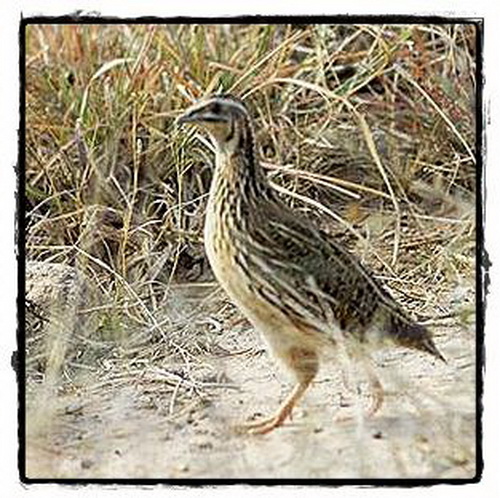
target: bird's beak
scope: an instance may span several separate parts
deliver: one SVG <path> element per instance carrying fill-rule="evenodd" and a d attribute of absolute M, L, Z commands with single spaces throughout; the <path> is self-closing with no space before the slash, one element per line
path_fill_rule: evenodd
<path fill-rule="evenodd" d="M 188 109 L 185 113 L 179 116 L 176 121 L 178 125 L 181 125 L 187 123 L 199 121 L 200 118 L 197 114 L 195 110 L 190 110 Z"/>

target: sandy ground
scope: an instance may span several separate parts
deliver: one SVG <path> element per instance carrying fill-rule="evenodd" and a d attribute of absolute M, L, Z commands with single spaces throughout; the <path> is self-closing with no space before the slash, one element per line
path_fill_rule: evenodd
<path fill-rule="evenodd" d="M 232 429 L 236 423 L 273 412 L 291 387 L 288 378 L 265 350 L 260 339 L 248 324 L 240 323 L 224 333 L 221 341 L 204 363 L 211 372 L 200 396 L 193 396 L 193 403 L 173 416 L 168 414 L 174 397 L 148 397 L 143 383 L 124 376 L 124 382 L 115 380 L 107 388 L 105 378 L 97 379 L 63 394 L 50 393 L 53 409 L 45 412 L 43 423 L 36 422 L 37 431 L 28 433 L 26 459 L 28 476 L 34 478 L 230 478 L 243 480 L 253 478 L 472 478 L 475 473 L 475 401 L 474 328 L 442 327 L 436 330 L 436 343 L 449 361 L 445 364 L 419 353 L 398 349 L 378 352 L 374 359 L 385 390 L 384 405 L 375 415 L 368 417 L 365 409 L 371 399 L 361 370 L 347 381 L 358 389 L 348 391 L 334 357 L 325 361 L 313 386 L 286 425 L 264 436 L 239 435 Z M 164 373 L 161 368 L 149 373 L 160 383 L 169 370 L 166 364 Z M 33 422 L 33 415 L 28 414 L 28 422 Z"/>

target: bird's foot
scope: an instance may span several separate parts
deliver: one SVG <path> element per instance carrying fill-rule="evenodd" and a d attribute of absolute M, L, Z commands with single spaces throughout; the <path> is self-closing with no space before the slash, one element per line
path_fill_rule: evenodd
<path fill-rule="evenodd" d="M 362 414 L 366 417 L 374 416 L 380 409 L 384 400 L 384 391 L 382 386 L 379 382 L 371 384 L 371 391 L 367 396 L 369 399 L 366 405 L 363 402 L 361 393 L 356 394 L 354 399 L 341 401 L 338 413 L 335 419 L 338 422 L 348 421 L 356 418 L 356 413 L 359 417 L 359 410 L 362 410 Z"/>
<path fill-rule="evenodd" d="M 383 387 L 378 378 L 374 378 L 376 379 L 371 379 L 371 387 L 370 404 L 368 408 L 367 413 L 369 416 L 373 416 L 378 412 L 382 405 L 384 400 L 384 392 Z"/>
<path fill-rule="evenodd" d="M 291 408 L 285 407 L 274 415 L 261 419 L 245 422 L 235 427 L 235 431 L 239 434 L 244 434 L 257 435 L 269 433 L 276 428 L 282 426 L 286 419 L 291 416 Z"/>

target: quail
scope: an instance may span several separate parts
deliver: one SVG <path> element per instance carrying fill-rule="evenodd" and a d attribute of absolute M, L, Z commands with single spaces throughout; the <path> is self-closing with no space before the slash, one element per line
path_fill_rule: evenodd
<path fill-rule="evenodd" d="M 295 387 L 272 416 L 247 423 L 244 430 L 256 434 L 267 433 L 284 423 L 315 377 L 325 348 L 338 346 L 343 340 L 348 346 L 347 351 L 356 351 L 356 345 L 370 344 L 375 346 L 390 343 L 425 352 L 444 361 L 427 328 L 413 320 L 361 263 L 357 257 L 317 228 L 305 216 L 289 207 L 277 194 L 267 179 L 256 153 L 255 138 L 251 115 L 243 102 L 234 96 L 221 94 L 208 97 L 188 108 L 178 119 L 179 124 L 194 123 L 208 132 L 215 149 L 215 168 L 211 184 L 204 226 L 204 240 L 206 252 L 215 276 L 224 290 L 264 338 L 273 354 L 285 364 L 295 377 Z M 374 384 L 381 391 L 381 384 L 376 380 Z"/>

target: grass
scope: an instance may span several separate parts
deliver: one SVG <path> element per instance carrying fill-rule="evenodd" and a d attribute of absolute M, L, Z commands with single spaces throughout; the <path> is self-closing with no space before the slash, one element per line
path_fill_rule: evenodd
<path fill-rule="evenodd" d="M 78 382 L 116 382 L 139 377 L 146 385 L 159 367 L 171 381 L 162 384 L 170 415 L 192 402 L 193 392 L 203 393 L 203 384 L 195 375 L 223 330 L 238 318 L 214 285 L 203 250 L 202 227 L 213 153 L 205 137 L 195 131 L 176 128 L 174 119 L 193 101 L 211 92 L 230 92 L 246 99 L 256 120 L 258 151 L 269 177 L 284 198 L 358 253 L 401 300 L 423 318 L 434 322 L 438 316 L 467 321 L 474 308 L 476 148 L 475 137 L 475 26 L 467 25 L 168 25 L 28 25 L 26 31 L 26 252 L 28 261 L 64 264 L 77 269 L 91 281 L 99 297 L 78 306 L 94 314 L 98 324 L 89 336 L 78 330 L 55 355 L 43 350 L 28 366 L 29 379 L 37 386 L 47 368 L 64 389 L 74 389 Z M 194 301 L 175 293 L 188 283 L 204 298 Z M 469 291 L 457 310 L 450 311 L 448 303 L 461 288 Z"/>

